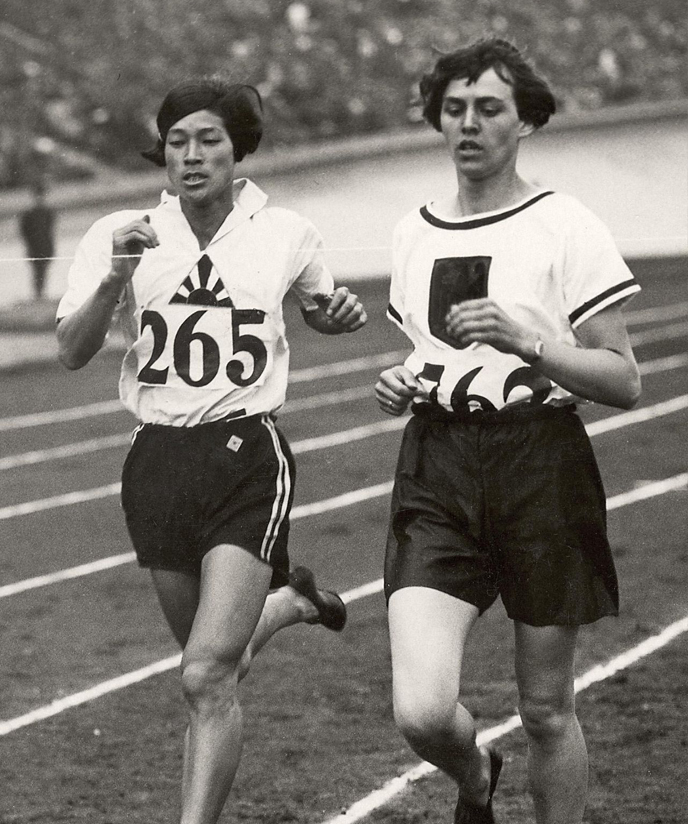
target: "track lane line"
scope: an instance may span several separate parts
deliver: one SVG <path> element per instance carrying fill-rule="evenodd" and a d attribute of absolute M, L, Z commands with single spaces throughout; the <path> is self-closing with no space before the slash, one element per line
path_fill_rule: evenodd
<path fill-rule="evenodd" d="M 574 687 L 577 694 L 627 668 L 662 648 L 688 631 L 688 616 L 665 627 L 662 631 L 603 664 L 596 665 L 575 679 Z M 345 812 L 325 820 L 324 824 L 353 824 L 365 818 L 400 794 L 411 784 L 439 770 L 435 766 L 427 762 L 420 762 L 418 765 L 385 783 L 382 787 L 372 792 L 349 807 Z M 477 746 L 483 746 L 505 736 L 522 725 L 520 717 L 515 714 L 499 724 L 481 731 L 477 735 Z"/>
<path fill-rule="evenodd" d="M 650 307 L 642 309 L 623 312 L 627 325 L 641 325 L 649 323 L 663 322 L 667 320 L 673 320 L 688 315 L 688 301 L 674 303 L 661 306 Z"/>
<path fill-rule="evenodd" d="M 63 458 L 70 458 L 127 445 L 131 442 L 131 429 L 130 431 L 70 443 L 59 446 L 10 455 L 0 459 L 0 472 Z M 368 397 L 373 401 L 373 392 L 370 384 L 343 390 L 339 390 L 287 401 L 282 409 L 280 414 L 290 414 L 362 399 Z"/>
<path fill-rule="evenodd" d="M 643 362 L 639 364 L 639 371 L 641 375 L 648 375 L 682 368 L 688 365 L 688 353 L 681 353 L 674 355 Z"/>
<path fill-rule="evenodd" d="M 134 671 L 113 678 L 87 689 L 62 698 L 17 717 L 0 722 L 0 737 L 37 722 L 59 714 L 65 711 L 177 667 L 182 659 L 179 653 Z M 613 497 L 608 502 L 608 509 L 616 509 L 679 489 L 688 488 L 688 472 L 671 478 L 665 479 Z M 316 514 L 367 500 L 371 497 L 371 489 L 379 496 L 392 490 L 389 482 L 306 506 L 300 516 Z M 381 592 L 383 585 L 383 579 L 377 579 L 362 586 L 342 593 L 342 598 L 347 603 Z M 517 715 L 500 725 L 481 733 L 483 743 L 492 740 L 515 728 L 515 718 L 520 723 Z M 604 666 L 602 671 L 597 666 L 583 676 L 585 686 L 603 678 L 600 672 L 616 672 L 620 667 L 613 669 L 616 658 Z M 664 632 L 668 639 L 662 645 L 682 633 L 688 631 L 688 616 L 679 623 L 682 628 L 673 632 L 670 625 Z M 362 818 L 363 814 L 355 818 L 338 817 L 330 820 L 327 824 L 349 824 Z M 436 769 L 430 765 L 421 764 L 411 772 L 418 777 Z M 638 646 L 654 651 L 659 648 L 656 640 L 653 647 L 649 640 Z M 395 778 L 395 794 L 408 784 L 409 779 L 400 783 Z M 630 661 L 639 660 L 633 650 L 623 654 Z M 485 737 L 493 734 L 493 738 Z"/>
<path fill-rule="evenodd" d="M 660 328 L 652 328 L 641 331 L 630 333 L 629 338 L 631 345 L 636 347 L 666 340 L 675 339 L 688 336 L 688 322 L 671 324 Z"/>
<path fill-rule="evenodd" d="M 0 431 L 9 431 L 76 420 L 127 411 L 119 399 L 114 399 L 65 409 L 0 418 Z M 408 350 L 396 350 L 376 355 L 291 371 L 288 382 L 297 383 L 360 371 L 401 362 L 408 356 Z M 684 314 L 683 305 L 660 307 L 663 312 L 656 319 L 680 317 Z M 662 340 L 663 329 L 637 333 L 640 337 L 637 346 L 647 341 L 640 339 L 648 332 L 659 335 L 655 340 Z M 667 328 L 669 338 L 676 337 L 676 329 L 684 330 L 685 324 L 675 324 Z M 656 310 L 639 310 L 638 315 Z M 640 323 L 649 322 L 642 319 L 635 322 Z"/>
<path fill-rule="evenodd" d="M 136 560 L 135 552 L 131 551 L 58 571 L 0 586 L 0 599 L 45 586 L 107 570 Z M 389 481 L 380 484 L 351 491 L 331 498 L 293 507 L 289 519 L 293 521 L 352 505 L 389 494 L 392 489 L 393 482 Z M 100 489 L 108 491 L 109 487 L 104 487 Z"/>
<path fill-rule="evenodd" d="M 128 432 L 79 441 L 54 447 L 6 456 L 0 459 L 0 472 L 49 461 L 79 456 L 126 445 L 130 442 L 132 433 Z M 344 389 L 287 401 L 281 411 L 282 414 L 289 414 L 367 398 L 373 399 L 372 387 L 366 385 Z M 676 355 L 645 362 L 639 365 L 641 375 L 652 374 L 679 368 L 688 365 L 688 354 L 684 353 Z"/>
<path fill-rule="evenodd" d="M 29 590 L 96 573 L 135 560 L 134 552 L 117 555 L 9 584 L 0 586 L 0 598 L 9 597 Z M 105 498 L 121 493 L 121 483 L 115 483 L 89 490 L 61 495 L 46 499 L 0 508 L 0 521 L 51 509 Z M 665 402 L 619 414 L 588 424 L 586 428 L 590 437 L 681 410 L 688 407 L 688 394 Z M 334 439 L 325 436 L 293 442 L 292 451 L 296 454 L 312 451 L 395 430 L 404 427 L 407 419 L 402 417 L 334 434 Z M 328 500 L 295 507 L 292 511 L 292 520 L 347 505 L 346 501 L 358 502 L 369 497 L 377 497 L 391 491 L 392 481 L 352 491 Z M 650 489 L 650 485 L 628 494 L 641 494 L 642 489 Z"/>
<path fill-rule="evenodd" d="M 403 429 L 409 418 L 402 416 L 356 427 L 322 436 L 296 441 L 291 444 L 292 453 L 299 454 L 344 445 L 351 442 Z M 7 506 L 0 508 L 0 521 L 31 514 L 49 509 L 62 507 L 119 494 L 121 487 L 119 483 L 113 483 L 105 486 L 63 494 Z M 586 425 L 586 430 L 592 436 L 640 422 L 646 422 L 688 408 L 688 395 L 683 395 L 675 398 L 635 410 L 608 417 Z M 14 459 L 18 456 L 9 456 L 6 460 Z"/>
<path fill-rule="evenodd" d="M 112 400 L 56 410 L 10 417 L 0 418 L 0 431 L 8 431 L 66 422 L 119 412 L 128 412 L 119 399 Z M 390 365 L 404 360 L 408 354 L 408 350 L 398 350 L 317 366 L 290 371 L 289 383 L 293 384 L 358 372 Z M 288 401 L 287 404 L 298 404 L 298 401 Z"/>

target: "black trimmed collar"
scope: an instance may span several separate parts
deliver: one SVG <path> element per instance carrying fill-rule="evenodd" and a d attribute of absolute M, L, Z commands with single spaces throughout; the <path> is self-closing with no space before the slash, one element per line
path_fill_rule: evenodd
<path fill-rule="evenodd" d="M 426 206 L 421 207 L 420 213 L 423 218 L 432 225 L 438 228 L 453 230 L 465 230 L 477 228 L 495 223 L 508 218 L 520 212 L 533 205 L 546 196 L 553 194 L 550 190 L 538 193 L 529 200 L 517 206 L 505 211 L 469 220 L 462 220 L 455 222 L 446 221 L 433 215 Z"/>

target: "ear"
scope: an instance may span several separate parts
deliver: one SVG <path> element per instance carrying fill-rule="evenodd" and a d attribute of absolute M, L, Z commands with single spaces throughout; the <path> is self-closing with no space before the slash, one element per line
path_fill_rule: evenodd
<path fill-rule="evenodd" d="M 520 121 L 519 130 L 519 139 L 522 139 L 532 134 L 536 129 L 536 128 L 533 124 L 522 121 Z"/>

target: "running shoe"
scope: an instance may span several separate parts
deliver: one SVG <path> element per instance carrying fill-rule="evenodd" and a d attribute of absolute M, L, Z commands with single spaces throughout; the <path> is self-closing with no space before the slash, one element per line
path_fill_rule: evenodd
<path fill-rule="evenodd" d="M 317 589 L 313 572 L 308 567 L 300 566 L 291 571 L 289 577 L 289 585 L 312 603 L 318 609 L 318 615 L 306 623 L 319 624 L 328 629 L 339 632 L 344 628 L 347 618 L 347 612 L 345 604 L 337 593 L 330 590 Z"/>
<path fill-rule="evenodd" d="M 497 784 L 502 767 L 503 761 L 502 755 L 494 749 L 489 748 L 489 752 L 491 771 L 489 792 L 487 805 L 483 808 L 467 802 L 463 802 L 460 797 L 457 803 L 454 816 L 454 824 L 496 824 L 492 809 L 492 800 Z"/>

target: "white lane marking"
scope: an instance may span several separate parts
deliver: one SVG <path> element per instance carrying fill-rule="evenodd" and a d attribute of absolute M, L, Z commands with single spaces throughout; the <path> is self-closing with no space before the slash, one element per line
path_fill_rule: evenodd
<path fill-rule="evenodd" d="M 0 472 L 47 461 L 73 457 L 127 445 L 131 442 L 132 434 L 128 432 L 115 434 L 28 452 L 0 458 Z M 368 397 L 373 401 L 372 386 L 361 386 L 349 389 L 335 391 L 286 402 L 282 410 L 283 414 L 291 413 L 314 409 L 329 405 L 334 405 Z"/>
<path fill-rule="evenodd" d="M 133 551 L 78 565 L 73 567 L 23 580 L 10 584 L 0 586 L 0 598 L 7 597 L 37 588 L 103 571 L 132 562 L 136 559 Z"/>
<path fill-rule="evenodd" d="M 127 411 L 118 399 L 64 409 L 4 418 L 0 418 L 0 431 L 9 431 L 71 421 L 120 412 Z M 404 350 L 389 351 L 376 356 L 354 359 L 333 364 L 295 370 L 290 373 L 289 383 L 296 383 L 350 373 L 393 364 L 405 360 L 408 352 Z M 686 363 L 684 356 L 678 355 L 640 364 L 641 373 L 648 374 L 657 371 L 683 367 Z M 336 393 L 326 393 L 321 396 L 314 396 L 313 400 L 307 399 L 297 399 L 286 403 L 282 411 L 316 408 L 319 404 L 317 397 L 332 398 L 332 403 L 336 403 Z M 364 396 L 355 389 L 345 390 L 342 394 L 353 393 L 349 399 L 354 399 Z M 669 337 L 674 337 L 673 327 L 669 327 Z M 663 330 L 656 330 L 660 337 L 663 333 Z M 331 403 L 328 399 L 323 404 Z"/>
<path fill-rule="evenodd" d="M 0 520 L 3 520 L 119 494 L 122 486 L 117 483 L 101 487 L 7 507 L 0 508 Z M 586 428 L 590 436 L 596 435 L 683 409 L 688 405 L 688 396 L 681 397 L 638 410 L 634 410 L 588 424 Z M 335 445 L 401 428 L 405 425 L 407 418 L 396 418 L 366 427 L 360 427 L 321 438 L 313 438 L 295 442 L 292 446 L 292 451 L 300 453 Z M 99 564 L 107 563 L 109 559 L 103 560 L 5 585 L 0 587 L 0 598 L 71 578 L 84 576 L 101 570 Z M 376 490 L 391 488 L 391 481 L 385 484 L 358 490 L 328 500 L 332 501 L 347 500 L 353 495 L 356 501 L 362 499 L 355 496 L 372 497 L 385 493 Z M 328 502 L 317 502 L 292 509 L 292 518 L 301 517 L 311 507 L 324 507 Z M 113 559 L 125 557 L 134 560 L 133 553 L 109 557 Z M 333 505 L 328 508 L 339 508 Z M 317 511 L 328 511 L 322 508 Z M 78 569 L 79 573 L 71 572 Z"/>
<path fill-rule="evenodd" d="M 131 432 L 126 432 L 63 445 L 4 457 L 0 459 L 0 471 L 7 470 L 48 461 L 88 454 L 101 450 L 127 445 L 131 439 Z M 339 390 L 289 401 L 284 406 L 282 410 L 284 414 L 297 412 L 369 397 L 373 401 L 372 389 L 366 385 L 343 390 Z M 347 440 L 358 440 L 369 436 L 403 427 L 389 422 L 385 422 L 361 427 L 343 432 L 311 439 L 315 445 L 312 449 L 325 448 L 347 442 Z M 642 375 L 688 365 L 688 353 L 647 362 L 639 367 Z M 650 410 L 662 408 L 662 403 L 646 407 L 629 414 L 648 415 Z M 681 403 L 681 397 L 664 403 L 671 404 L 675 402 Z M 620 420 L 622 415 L 606 419 L 610 421 Z M 658 416 L 674 411 L 669 407 L 667 412 L 658 412 Z M 648 417 L 642 417 L 638 419 L 647 421 Z M 617 428 L 611 423 L 608 428 Z M 310 451 L 305 446 L 302 451 Z"/>
<path fill-rule="evenodd" d="M 290 372 L 289 379 L 290 384 L 337 376 L 393 364 L 403 362 L 409 354 L 409 350 L 399 350 L 382 353 L 378 355 L 362 357 L 345 361 L 320 365 Z"/>
<path fill-rule="evenodd" d="M 94 700 L 98 698 L 179 666 L 181 659 L 181 654 L 177 654 L 171 657 L 163 659 L 138 670 L 133 671 L 101 683 L 87 689 L 54 701 L 25 714 L 0 723 L 0 736 L 6 735 L 18 729 L 60 714 L 66 710 Z"/>
<path fill-rule="evenodd" d="M 637 423 L 644 422 L 688 408 L 688 394 L 673 398 L 669 400 L 616 415 L 587 424 L 586 429 L 589 435 L 593 436 Z"/>
<path fill-rule="evenodd" d="M 675 369 L 679 369 L 688 365 L 688 353 L 682 353 L 639 363 L 639 371 L 641 375 L 647 375 Z"/>
<path fill-rule="evenodd" d="M 688 335 L 688 323 L 676 323 L 664 327 L 648 329 L 641 331 L 629 334 L 629 339 L 632 346 L 639 346 L 666 340 L 683 337 Z"/>
<path fill-rule="evenodd" d="M 594 684 L 608 679 L 618 672 L 627 668 L 667 645 L 684 633 L 688 632 L 688 616 L 668 625 L 665 629 L 605 663 L 595 666 L 574 680 L 575 692 L 580 693 Z M 437 771 L 436 767 L 426 762 L 422 762 L 413 768 L 387 782 L 381 787 L 358 801 L 341 814 L 326 820 L 323 824 L 353 824 L 365 818 L 398 795 L 412 783 Z M 522 725 L 519 715 L 512 715 L 499 725 L 480 731 L 477 736 L 477 745 L 483 746 L 504 736 Z"/>
<path fill-rule="evenodd" d="M 671 492 L 684 489 L 688 489 L 688 473 L 682 473 L 673 477 L 649 483 L 635 489 L 619 494 L 608 499 L 607 504 L 607 508 L 609 511 L 634 503 Z"/>
<path fill-rule="evenodd" d="M 132 437 L 131 432 L 127 432 L 66 444 L 59 446 L 12 455 L 0 459 L 0 471 L 4 471 L 22 466 L 26 466 L 48 461 L 74 457 L 130 444 Z"/>
<path fill-rule="evenodd" d="M 48 498 L 25 502 L 0 508 L 0 520 L 5 520 L 47 510 L 118 495 L 121 490 L 121 484 L 118 482 L 91 489 L 72 492 Z"/>
<path fill-rule="evenodd" d="M 64 697 L 22 715 L 0 722 L 0 737 L 98 698 L 179 666 L 182 655 L 178 654 L 80 691 Z M 602 680 L 665 645 L 682 633 L 688 631 L 688 616 L 663 631 L 603 665 L 594 667 L 576 680 L 576 690 L 585 689 L 592 684 Z M 409 773 L 394 780 L 392 796 L 379 790 L 375 794 L 375 806 L 370 806 L 370 796 L 354 805 L 357 809 L 355 818 L 351 818 L 351 810 L 331 820 L 327 824 L 350 824 L 363 818 L 403 789 L 409 782 L 436 770 L 434 766 L 421 764 Z M 676 489 L 675 478 L 667 479 L 610 499 L 609 506 L 615 509 Z M 481 732 L 478 737 L 478 744 L 487 743 L 521 725 L 518 716 L 513 716 L 498 726 Z M 343 593 L 342 598 L 348 603 L 379 592 L 382 588 L 382 579 Z M 348 499 L 344 506 L 372 497 L 367 490 L 357 490 L 355 496 L 338 496 L 339 499 Z M 321 508 L 311 505 L 308 514 L 314 514 L 325 511 L 324 504 L 330 509 L 337 508 L 330 503 L 336 499 L 319 503 Z M 377 489 L 380 495 L 388 491 L 392 484 L 380 484 L 369 489 Z M 688 473 L 678 476 L 681 486 L 688 486 Z M 638 492 L 646 492 L 641 498 L 631 496 Z M 411 774 L 417 777 L 412 779 L 407 777 Z"/>
<path fill-rule="evenodd" d="M 47 574 L 0 586 L 0 598 L 9 597 L 33 589 L 92 574 L 135 561 L 135 552 L 128 552 Z M 342 508 L 391 493 L 393 482 L 389 481 L 380 484 L 351 491 L 338 496 L 294 507 L 290 519 L 295 520 Z M 639 488 L 608 498 L 607 509 L 611 511 L 625 505 L 688 487 L 688 472 L 667 479 L 649 483 Z M 382 587 L 382 579 L 365 585 L 379 591 Z"/>
<path fill-rule="evenodd" d="M 373 401 L 374 397 L 372 383 L 341 390 L 337 390 L 312 396 L 290 400 L 288 399 L 280 411 L 280 415 L 314 409 L 330 405 L 335 405 L 361 399 L 368 398 Z"/>
<path fill-rule="evenodd" d="M 128 552 L 73 567 L 0 586 L 0 598 L 9 597 L 30 590 L 95 573 L 135 561 L 135 552 Z M 391 493 L 393 483 L 389 481 L 383 483 L 355 490 L 327 499 L 293 507 L 290 517 L 292 521 L 352 505 Z M 99 488 L 103 495 L 95 496 L 90 500 L 112 494 L 114 486 L 119 493 L 120 484 Z"/>
<path fill-rule="evenodd" d="M 126 409 L 119 400 L 110 400 L 76 407 L 4 418 L 0 418 L 0 431 L 9 431 L 45 425 L 60 423 L 119 412 L 126 413 Z M 363 371 L 400 362 L 406 358 L 409 352 L 400 350 L 313 367 L 294 370 L 290 372 L 289 380 L 291 384 Z M 287 411 L 288 407 L 294 406 L 298 409 L 305 400 L 288 401 L 283 410 Z M 335 398 L 335 393 L 327 393 L 321 397 Z M 345 390 L 344 395 L 348 391 L 354 392 L 357 390 Z M 302 408 L 315 408 L 308 405 Z M 372 396 L 372 388 L 368 391 Z"/>
<path fill-rule="evenodd" d="M 141 681 L 152 676 L 178 666 L 181 656 L 175 655 L 144 667 L 56 701 L 9 720 L 0 722 L 0 736 L 58 714 L 66 710 Z M 301 518 L 368 500 L 373 497 L 388 494 L 393 486 L 390 482 L 356 491 L 294 509 L 295 517 Z M 688 472 L 613 497 L 607 503 L 608 509 L 615 509 L 688 486 Z M 347 604 L 382 591 L 383 582 L 381 578 L 343 593 L 342 598 Z M 500 725 L 482 733 L 485 742 L 493 740 L 497 729 L 501 736 L 515 727 L 513 718 Z M 595 667 L 582 677 L 586 686 L 599 679 L 599 667 Z M 632 650 L 624 654 L 630 660 L 637 660 Z M 342 822 L 351 820 L 339 817 L 332 821 Z M 616 658 L 604 667 L 613 668 Z M 681 632 L 688 630 L 688 618 L 685 618 L 686 626 Z M 647 640 L 640 647 L 649 649 Z M 670 633 L 671 628 L 667 628 L 664 634 Z M 656 644 L 651 650 L 660 649 Z"/>
<path fill-rule="evenodd" d="M 624 317 L 628 325 L 638 325 L 648 323 L 659 322 L 674 319 L 688 315 L 688 301 L 684 301 L 673 304 L 642 309 L 624 312 Z"/>
<path fill-rule="evenodd" d="M 351 429 L 299 441 L 292 444 L 292 451 L 296 454 L 338 446 L 377 435 L 395 431 L 404 428 L 408 422 L 408 418 L 402 417 L 380 421 L 375 423 L 352 428 Z"/>
<path fill-rule="evenodd" d="M 77 420 L 95 416 L 109 414 L 126 411 L 119 399 L 101 402 L 93 403 L 82 406 L 10 417 L 0 419 L 0 431 L 8 431 Z"/>

